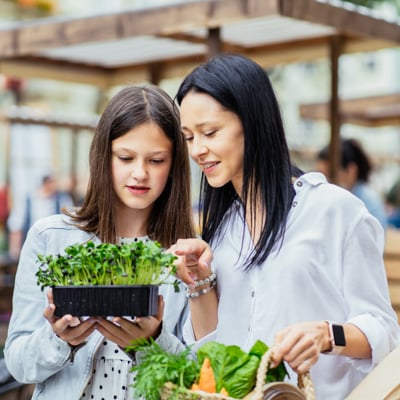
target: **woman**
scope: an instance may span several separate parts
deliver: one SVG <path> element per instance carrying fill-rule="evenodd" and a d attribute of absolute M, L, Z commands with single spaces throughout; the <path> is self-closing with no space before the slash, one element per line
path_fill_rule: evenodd
<path fill-rule="evenodd" d="M 135 339 L 153 337 L 163 346 L 176 351 L 181 349 L 182 343 L 168 332 L 181 336 L 181 323 L 185 316 L 186 299 L 169 285 L 159 288 L 165 300 L 164 320 L 162 325 L 164 303 L 160 300 L 159 315 L 133 320 L 119 317 L 110 320 L 93 316 L 83 321 L 71 315 L 56 317 L 51 293 L 48 294 L 48 303 L 36 282 L 37 254 L 59 254 L 69 245 L 88 241 L 118 243 L 137 240 L 157 240 L 166 248 L 180 238 L 189 238 L 195 235 L 191 217 L 189 157 L 180 129 L 178 113 L 172 99 L 161 89 L 151 86 L 130 86 L 123 89 L 112 98 L 101 117 L 90 149 L 90 180 L 82 207 L 76 211 L 52 216 L 38 221 L 30 230 L 22 251 L 15 282 L 13 308 L 5 350 L 5 357 L 8 368 L 17 381 L 36 384 L 33 399 L 133 399 L 131 366 L 136 361 L 122 350 Z"/>
<path fill-rule="evenodd" d="M 278 104 L 269 80 L 264 70 L 254 62 L 239 55 L 220 55 L 195 69 L 184 79 L 176 95 L 181 109 L 181 128 L 192 158 L 201 168 L 203 177 L 201 195 L 203 241 L 194 239 L 178 241 L 170 250 L 183 257 L 179 260 L 181 277 L 187 283 L 192 317 L 192 340 L 215 340 L 228 344 L 235 344 L 247 350 L 259 339 L 274 346 L 273 359 L 275 366 L 283 359 L 297 373 L 311 372 L 318 399 L 343 399 L 360 380 L 400 342 L 399 326 L 390 303 L 382 256 L 384 233 L 377 220 L 370 215 L 364 205 L 347 191 L 328 183 L 321 173 L 303 174 L 291 164 Z M 198 258 L 200 267 L 184 268 L 188 256 Z M 291 379 L 295 381 L 296 374 L 290 373 Z M 212 272 L 207 268 L 212 261 Z"/>

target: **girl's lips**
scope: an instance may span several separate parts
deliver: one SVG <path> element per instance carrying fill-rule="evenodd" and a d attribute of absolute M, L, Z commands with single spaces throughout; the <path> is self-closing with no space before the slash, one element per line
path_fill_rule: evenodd
<path fill-rule="evenodd" d="M 149 187 L 139 186 L 127 186 L 128 189 L 131 193 L 136 194 L 143 194 L 147 193 L 150 189 Z"/>

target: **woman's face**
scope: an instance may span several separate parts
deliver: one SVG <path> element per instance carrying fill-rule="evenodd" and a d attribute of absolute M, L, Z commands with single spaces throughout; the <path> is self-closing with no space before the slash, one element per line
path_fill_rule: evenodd
<path fill-rule="evenodd" d="M 209 184 L 213 187 L 221 187 L 231 181 L 236 191 L 240 196 L 242 187 L 243 175 L 244 139 L 242 123 L 236 114 L 223 108 L 221 104 L 207 94 L 190 91 L 183 99 L 180 108 L 182 131 L 188 144 L 190 154 L 193 160 L 198 164 L 205 175 Z"/>
<path fill-rule="evenodd" d="M 131 209 L 143 210 L 150 209 L 153 204 L 163 191 L 166 185 L 172 164 L 172 154 L 173 146 L 171 141 L 157 124 L 149 121 L 132 129 L 112 142 L 112 169 L 114 190 L 119 200 L 121 205 Z"/>

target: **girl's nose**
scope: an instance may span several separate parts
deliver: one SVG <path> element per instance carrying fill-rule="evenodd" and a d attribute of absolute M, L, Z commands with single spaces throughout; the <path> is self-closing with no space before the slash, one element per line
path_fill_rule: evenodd
<path fill-rule="evenodd" d="M 134 164 L 131 174 L 133 178 L 140 181 L 145 179 L 147 176 L 147 170 L 143 162 L 138 162 Z"/>

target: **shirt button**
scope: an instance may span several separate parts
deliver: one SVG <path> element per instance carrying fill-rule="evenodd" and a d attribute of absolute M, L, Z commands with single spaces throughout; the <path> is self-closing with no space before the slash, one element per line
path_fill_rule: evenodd
<path fill-rule="evenodd" d="M 254 289 L 251 293 L 251 297 L 254 297 L 255 296 L 255 292 Z"/>
<path fill-rule="evenodd" d="M 293 201 L 292 206 L 292 207 L 296 207 L 298 203 L 297 201 Z"/>
<path fill-rule="evenodd" d="M 295 184 L 299 187 L 302 187 L 303 183 L 300 181 L 299 181 Z"/>

